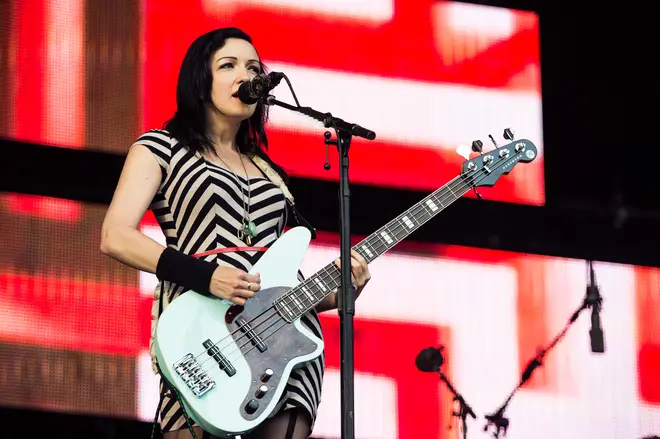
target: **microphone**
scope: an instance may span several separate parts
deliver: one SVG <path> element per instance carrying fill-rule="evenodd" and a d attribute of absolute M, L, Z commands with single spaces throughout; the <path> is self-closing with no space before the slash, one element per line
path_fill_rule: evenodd
<path fill-rule="evenodd" d="M 241 84 L 237 92 L 237 97 L 244 103 L 249 105 L 255 103 L 260 99 L 267 97 L 269 92 L 276 87 L 284 76 L 284 74 L 279 72 L 272 72 L 267 74 L 261 74 L 256 76 L 251 80 Z"/>
<path fill-rule="evenodd" d="M 423 372 L 438 372 L 440 368 L 444 363 L 444 359 L 441 353 L 442 350 L 444 350 L 444 345 L 439 348 L 428 347 L 424 349 L 418 354 L 416 358 L 415 363 L 418 369 Z"/>
<path fill-rule="evenodd" d="M 590 283 L 587 287 L 587 294 L 586 301 L 591 307 L 591 327 L 589 333 L 590 337 L 591 351 L 595 353 L 604 353 L 605 351 L 603 331 L 601 327 L 600 316 L 601 299 L 598 288 L 595 284 L 595 276 L 592 261 L 588 261 L 590 273 Z"/>

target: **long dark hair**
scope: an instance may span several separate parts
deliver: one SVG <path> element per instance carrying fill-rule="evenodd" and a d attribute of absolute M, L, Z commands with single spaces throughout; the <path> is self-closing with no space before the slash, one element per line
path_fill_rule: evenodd
<path fill-rule="evenodd" d="M 182 62 L 179 73 L 176 91 L 177 111 L 162 127 L 182 144 L 195 152 L 216 153 L 207 130 L 207 109 L 211 103 L 212 75 L 209 61 L 213 53 L 224 46 L 228 38 L 242 39 L 252 44 L 252 38 L 239 28 L 230 27 L 213 30 L 198 37 L 189 47 Z M 288 177 L 285 171 L 271 160 L 266 153 L 268 142 L 264 127 L 268 118 L 268 107 L 259 101 L 253 116 L 241 122 L 236 137 L 237 147 L 241 153 L 258 155 L 269 163 L 278 174 L 288 183 Z"/>

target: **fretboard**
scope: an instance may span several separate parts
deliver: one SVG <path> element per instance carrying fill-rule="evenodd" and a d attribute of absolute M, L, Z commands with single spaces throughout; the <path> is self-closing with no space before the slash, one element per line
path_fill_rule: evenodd
<path fill-rule="evenodd" d="M 426 197 L 351 248 L 362 256 L 369 263 L 392 248 L 455 201 L 464 195 L 473 185 L 470 177 L 460 175 Z M 340 271 L 334 263 L 330 263 L 280 298 L 276 306 L 284 318 L 289 321 L 294 320 L 313 308 L 341 285 Z"/>

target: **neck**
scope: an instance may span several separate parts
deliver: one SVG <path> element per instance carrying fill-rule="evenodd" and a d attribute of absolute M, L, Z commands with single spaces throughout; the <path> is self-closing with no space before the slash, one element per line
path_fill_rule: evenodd
<path fill-rule="evenodd" d="M 225 117 L 217 112 L 210 111 L 209 120 L 208 132 L 215 148 L 216 153 L 220 155 L 226 155 L 240 152 L 236 143 L 236 136 L 240 126 L 241 121 L 237 120 L 235 121 Z"/>

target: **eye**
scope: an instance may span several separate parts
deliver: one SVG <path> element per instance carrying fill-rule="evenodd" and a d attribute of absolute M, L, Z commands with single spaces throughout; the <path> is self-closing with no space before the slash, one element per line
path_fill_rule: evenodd
<path fill-rule="evenodd" d="M 257 74 L 261 74 L 262 72 L 261 68 L 258 66 L 251 66 L 247 68 Z"/>
<path fill-rule="evenodd" d="M 218 67 L 221 69 L 223 69 L 229 67 L 233 67 L 233 63 L 229 62 L 222 64 Z"/>

